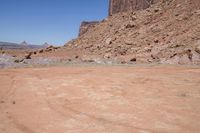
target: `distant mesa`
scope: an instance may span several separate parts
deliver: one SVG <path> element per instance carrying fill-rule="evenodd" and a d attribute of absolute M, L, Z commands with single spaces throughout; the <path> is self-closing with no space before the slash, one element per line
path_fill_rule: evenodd
<path fill-rule="evenodd" d="M 28 46 L 28 43 L 25 41 L 24 41 L 19 44 L 22 46 Z"/>
<path fill-rule="evenodd" d="M 19 44 L 15 43 L 7 42 L 0 42 L 0 48 L 3 49 L 21 49 L 22 48 Z"/>
<path fill-rule="evenodd" d="M 45 48 L 49 47 L 50 45 L 50 43 L 49 45 L 46 41 L 42 46 Z"/>
<path fill-rule="evenodd" d="M 37 49 L 46 48 L 50 46 L 48 43 L 43 43 L 45 44 L 41 45 L 30 44 L 25 41 L 22 42 L 18 44 L 19 43 L 4 42 L 0 42 L 0 48 L 5 49 Z"/>

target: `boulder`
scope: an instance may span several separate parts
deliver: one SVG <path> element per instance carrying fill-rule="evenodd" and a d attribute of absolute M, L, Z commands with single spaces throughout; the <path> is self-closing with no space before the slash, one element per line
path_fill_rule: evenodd
<path fill-rule="evenodd" d="M 112 38 L 107 38 L 106 40 L 106 44 L 109 44 L 107 45 L 112 44 Z"/>
<path fill-rule="evenodd" d="M 112 55 L 110 54 L 112 53 L 108 53 L 104 55 L 104 59 L 110 59 Z"/>
<path fill-rule="evenodd" d="M 200 54 L 200 44 L 196 46 L 195 51 Z"/>
<path fill-rule="evenodd" d="M 77 55 L 76 54 L 75 59 L 78 59 L 80 57 Z"/>
<path fill-rule="evenodd" d="M 130 24 L 129 22 L 126 26 L 125 24 L 125 28 L 132 28 L 136 27 L 136 24 L 132 22 Z"/>
<path fill-rule="evenodd" d="M 38 53 L 43 53 L 45 51 L 42 49 L 38 51 L 40 52 Z"/>
<path fill-rule="evenodd" d="M 82 62 L 90 63 L 95 62 L 95 60 L 91 58 L 87 57 L 83 57 L 85 58 L 81 58 Z"/>
<path fill-rule="evenodd" d="M 17 59 L 13 61 L 16 63 L 20 63 L 20 60 Z"/>
<path fill-rule="evenodd" d="M 130 61 L 131 62 L 136 62 L 138 60 L 136 58 L 132 58 Z"/>
<path fill-rule="evenodd" d="M 125 44 L 128 45 L 135 45 L 133 41 L 129 40 L 125 40 Z"/>
<path fill-rule="evenodd" d="M 198 10 L 194 12 L 196 13 L 194 14 L 198 14 L 196 15 L 200 16 L 200 10 Z"/>
<path fill-rule="evenodd" d="M 193 64 L 200 64 L 200 54 L 194 51 L 192 51 L 192 56 L 193 54 L 192 60 Z"/>
<path fill-rule="evenodd" d="M 31 59 L 31 57 L 33 53 L 31 52 L 29 52 L 29 53 L 25 55 L 25 59 Z"/>
<path fill-rule="evenodd" d="M 155 8 L 154 11 L 155 13 L 160 11 L 162 9 L 158 8 Z"/>
<path fill-rule="evenodd" d="M 181 56 L 180 55 L 179 62 L 177 63 L 182 64 L 191 64 L 191 59 L 187 56 L 189 55 L 185 54 Z"/>

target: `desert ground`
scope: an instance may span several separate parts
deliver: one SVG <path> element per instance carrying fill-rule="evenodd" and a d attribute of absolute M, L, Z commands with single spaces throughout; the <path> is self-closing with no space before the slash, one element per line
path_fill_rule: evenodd
<path fill-rule="evenodd" d="M 200 130 L 200 69 L 198 66 L 152 65 L 118 66 L 76 66 L 71 65 L 67 66 L 60 66 L 12 69 L 0 69 L 0 133 L 198 133 Z"/>

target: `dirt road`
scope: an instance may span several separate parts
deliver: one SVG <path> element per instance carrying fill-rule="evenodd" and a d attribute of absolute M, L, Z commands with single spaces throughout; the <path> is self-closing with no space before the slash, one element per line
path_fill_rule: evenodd
<path fill-rule="evenodd" d="M 69 66 L 65 67 L 31 68 L 9 69 L 4 69 L 0 70 L 0 133 L 138 133 L 196 133 L 200 132 L 200 68 L 169 66 L 156 66 L 146 67 L 142 66 L 126 67 L 118 66 L 108 67 L 102 66 L 92 67 L 79 67 Z"/>

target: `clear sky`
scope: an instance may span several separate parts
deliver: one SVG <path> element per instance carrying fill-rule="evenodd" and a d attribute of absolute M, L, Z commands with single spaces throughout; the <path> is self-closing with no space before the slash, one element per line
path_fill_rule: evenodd
<path fill-rule="evenodd" d="M 56 45 L 62 45 L 66 42 L 74 38 L 78 35 L 79 27 L 80 23 L 84 20 L 88 21 L 95 20 L 101 20 L 107 16 L 108 12 L 108 0 L 0 0 L 0 41 L 15 42 L 19 43 L 23 41 L 27 41 L 28 43 L 35 44 L 42 44 L 45 42 Z"/>

